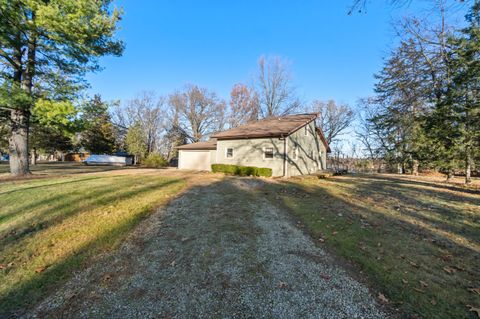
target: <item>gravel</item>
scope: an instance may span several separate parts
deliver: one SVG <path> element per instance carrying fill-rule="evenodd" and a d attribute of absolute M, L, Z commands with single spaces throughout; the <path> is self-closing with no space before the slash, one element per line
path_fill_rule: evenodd
<path fill-rule="evenodd" d="M 215 177 L 206 181 L 202 179 L 181 197 L 172 201 L 166 209 L 161 209 L 139 225 L 136 229 L 115 252 L 100 257 L 86 269 L 73 275 L 72 279 L 25 317 L 32 318 L 89 318 L 96 317 L 123 318 L 342 318 L 388 318 L 365 286 L 354 279 L 295 225 L 286 212 L 274 206 L 261 196 L 262 181 L 251 179 L 229 178 L 222 179 Z"/>

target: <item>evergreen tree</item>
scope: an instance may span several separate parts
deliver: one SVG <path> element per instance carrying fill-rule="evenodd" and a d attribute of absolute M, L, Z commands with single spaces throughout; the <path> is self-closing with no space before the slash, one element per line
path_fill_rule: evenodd
<path fill-rule="evenodd" d="M 111 8 L 111 0 L 58 0 L 54 1 L 36 0 L 9 0 L 0 2 L 0 63 L 2 72 L 0 72 L 0 108 L 9 111 L 10 135 L 9 140 L 10 162 L 10 172 L 15 175 L 29 174 L 28 151 L 28 139 L 31 111 L 40 92 L 53 91 L 69 93 L 83 87 L 83 79 L 86 72 L 98 70 L 98 58 L 108 54 L 121 55 L 124 45 L 113 38 L 120 18 L 120 11 Z"/>
<path fill-rule="evenodd" d="M 110 115 L 108 111 L 108 104 L 102 101 L 100 95 L 95 95 L 93 99 L 83 107 L 81 119 L 83 126 L 83 130 L 81 134 L 81 145 L 92 153 L 101 154 L 107 154 L 115 151 L 115 140 L 116 134 L 115 129 L 111 121 Z"/>
<path fill-rule="evenodd" d="M 452 83 L 451 96 L 452 112 L 456 115 L 452 124 L 457 130 L 460 154 L 464 163 L 466 183 L 471 183 L 471 172 L 474 161 L 480 143 L 480 1 L 475 1 L 469 13 L 466 17 L 469 24 L 466 28 L 462 29 L 460 37 L 451 39 L 450 42 L 454 48 L 452 62 L 455 72 Z"/>
<path fill-rule="evenodd" d="M 427 75 L 425 71 L 425 67 L 420 55 L 412 41 L 402 42 L 400 47 L 394 51 L 391 57 L 387 60 L 383 69 L 376 77 L 378 81 L 375 88 L 377 94 L 376 101 L 378 113 L 370 119 L 374 130 L 380 134 L 382 143 L 385 149 L 386 159 L 399 167 L 399 172 L 405 172 L 406 166 L 410 166 L 413 173 L 417 173 L 419 161 L 424 160 L 423 144 L 425 139 L 422 128 L 423 117 L 428 111 L 428 95 L 426 91 Z"/>

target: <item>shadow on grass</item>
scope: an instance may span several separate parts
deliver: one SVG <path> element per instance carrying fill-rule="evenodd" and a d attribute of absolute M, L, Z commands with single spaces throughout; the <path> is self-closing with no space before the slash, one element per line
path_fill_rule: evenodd
<path fill-rule="evenodd" d="M 348 184 L 354 187 L 354 192 L 357 197 L 364 198 L 370 196 L 380 199 L 391 199 L 385 203 L 389 208 L 397 210 L 400 215 L 412 217 L 425 223 L 435 229 L 451 233 L 456 236 L 464 237 L 480 247 L 480 233 L 478 224 L 480 216 L 475 216 L 473 212 L 468 212 L 464 209 L 466 204 L 480 209 L 480 192 L 478 197 L 474 197 L 470 191 L 465 192 L 460 188 L 446 188 L 442 185 L 412 181 L 406 181 L 402 179 L 387 178 L 374 176 L 369 178 L 339 179 L 335 181 L 341 184 Z M 451 191 L 445 191 L 447 189 Z"/>
<path fill-rule="evenodd" d="M 25 279 L 19 284 L 13 286 L 0 297 L 0 318 L 17 316 L 40 300 L 53 287 L 63 282 L 71 276 L 72 270 L 78 269 L 90 257 L 100 252 L 113 249 L 129 231 L 153 210 L 151 205 L 146 205 L 142 209 L 136 212 L 118 224 L 110 228 L 94 239 L 84 244 L 81 248 L 70 251 L 66 257 L 50 266 L 42 272 L 33 274 L 31 278 Z M 5 252 L 10 244 L 17 244 L 28 235 L 34 235 L 38 232 L 59 224 L 66 219 L 80 213 L 91 206 L 97 206 L 101 208 L 104 204 L 114 203 L 115 199 L 127 200 L 138 196 L 147 194 L 180 182 L 180 179 L 156 180 L 154 179 L 150 182 L 145 182 L 138 188 L 131 190 L 132 185 L 118 184 L 113 187 L 98 186 L 98 188 L 105 187 L 102 191 L 96 191 L 90 196 L 84 199 L 85 203 L 60 216 L 49 217 L 57 211 L 61 211 L 69 205 L 69 201 L 50 207 L 42 213 L 42 227 L 23 232 L 19 235 L 6 237 L 0 243 L 1 251 Z M 94 205 L 96 199 L 100 199 L 102 203 Z M 111 196 L 100 197 L 111 192 Z M 44 206 L 51 199 L 43 201 Z M 163 202 L 162 206 L 169 203 Z M 39 201 L 33 204 L 39 205 Z"/>
<path fill-rule="evenodd" d="M 124 222 L 113 229 L 90 242 L 80 249 L 44 271 L 21 283 L 20 285 L 13 287 L 0 300 L 0 317 L 14 317 L 24 314 L 25 310 L 30 308 L 43 297 L 45 297 L 45 291 L 62 282 L 71 277 L 72 270 L 79 268 L 89 257 L 97 253 L 101 252 L 103 245 L 108 244 L 112 250 L 123 237 L 147 215 L 151 209 L 146 209 L 132 218 Z"/>
<path fill-rule="evenodd" d="M 67 181 L 56 182 L 47 184 L 43 184 L 35 186 L 25 187 L 18 187 L 12 190 L 8 191 L 0 191 L 0 195 L 5 195 L 14 193 L 20 191 L 28 190 L 47 187 L 52 186 L 57 186 L 61 185 L 77 183 L 87 181 L 103 179 L 108 178 L 114 178 L 123 177 L 119 175 L 120 176 L 104 176 L 86 177 L 84 178 Z"/>
<path fill-rule="evenodd" d="M 179 181 L 175 180 L 167 180 L 160 183 L 149 183 L 133 191 L 129 188 L 134 185 L 119 184 L 115 186 L 110 186 L 106 188 L 105 185 L 100 185 L 89 190 L 93 192 L 89 197 L 82 194 L 78 194 L 67 201 L 64 200 L 65 194 L 58 195 L 53 197 L 48 197 L 40 201 L 36 201 L 9 214 L 10 219 L 17 215 L 19 210 L 23 211 L 41 207 L 45 208 L 43 210 L 32 212 L 32 216 L 22 219 L 22 225 L 30 224 L 27 228 L 7 229 L 2 232 L 11 234 L 10 235 L 0 239 L 0 247 L 6 248 L 10 243 L 17 242 L 30 235 L 34 235 L 36 232 L 45 230 L 56 225 L 73 216 L 93 206 L 100 207 L 111 203 L 116 199 L 120 199 L 125 200 L 149 191 L 154 187 L 166 187 Z M 81 201 L 81 205 L 73 207 L 65 212 L 71 205 L 72 201 Z M 51 205 L 58 200 L 63 200 L 57 205 Z M 5 216 L 0 216 L 0 222 L 5 221 Z M 103 196 L 110 193 L 112 193 L 108 196 Z M 35 224 L 31 225 L 32 221 Z"/>
<path fill-rule="evenodd" d="M 424 318 L 470 318 L 465 304 L 474 304 L 479 301 L 467 289 L 472 286 L 478 286 L 480 275 L 478 267 L 480 256 L 478 249 L 479 222 L 480 210 L 466 222 L 464 214 L 459 214 L 462 205 L 466 203 L 480 208 L 480 198 L 471 198 L 472 191 L 468 190 L 463 193 L 471 195 L 452 194 L 444 193 L 445 189 L 461 193 L 463 189 L 439 186 L 435 184 L 374 176 L 347 177 L 309 183 L 289 182 L 275 186 L 274 191 L 283 194 L 283 205 L 306 224 L 308 230 L 315 238 L 322 237 L 326 238 L 326 243 L 335 253 L 352 261 L 364 271 L 374 285 L 409 316 L 421 314 Z M 423 202 L 426 197 L 433 202 L 439 199 L 450 202 L 452 206 L 459 205 L 454 209 L 450 208 L 434 209 L 427 212 L 436 214 L 438 218 L 457 223 L 453 226 L 449 222 L 434 220 L 414 211 L 415 208 L 422 211 L 432 204 Z M 409 206 L 410 210 L 406 212 L 394 208 L 399 204 Z M 428 288 L 420 286 L 419 280 L 428 282 Z M 451 273 L 445 272 L 444 267 L 456 268 Z M 410 221 L 400 218 L 406 214 L 415 221 Z M 459 236 L 470 242 L 471 246 L 459 240 Z M 408 278 L 407 285 L 402 281 Z M 420 219 L 424 224 L 415 222 Z"/>

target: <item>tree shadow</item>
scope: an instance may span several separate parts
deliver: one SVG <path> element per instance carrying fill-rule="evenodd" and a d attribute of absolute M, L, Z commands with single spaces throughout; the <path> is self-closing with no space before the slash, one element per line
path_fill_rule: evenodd
<path fill-rule="evenodd" d="M 348 177 L 311 181 L 307 183 L 287 181 L 271 186 L 274 192 L 284 196 L 281 204 L 302 220 L 313 237 L 328 237 L 326 241 L 333 251 L 354 262 L 367 273 L 380 291 L 385 291 L 410 314 L 422 313 L 424 317 L 435 317 L 441 313 L 449 317 L 458 317 L 459 313 L 465 313 L 464 304 L 475 301 L 473 294 L 469 294 L 467 289 L 480 278 L 479 222 L 480 206 L 480 198 L 466 198 L 456 193 L 452 200 L 442 186 L 435 191 L 435 184 L 410 182 L 403 184 L 403 180 L 393 178 L 361 177 Z M 452 201 L 452 206 L 467 202 L 479 209 L 476 215 L 467 220 L 464 214 L 460 214 L 461 208 L 453 209 L 451 207 L 433 211 L 446 220 L 441 221 L 415 212 L 414 207 L 421 211 L 427 206 L 418 195 L 416 186 L 433 188 L 424 192 L 433 199 L 438 198 Z M 402 279 L 411 274 L 417 281 L 431 279 L 429 288 L 424 290 L 402 283 Z M 408 203 L 410 210 L 403 210 L 398 203 Z M 447 273 L 443 267 L 456 268 L 451 270 L 455 274 Z M 383 258 L 391 258 L 388 265 L 383 263 Z M 365 201 L 364 197 L 373 195 L 373 200 Z M 436 299 L 436 305 L 432 305 L 431 299 Z M 384 208 L 395 210 L 393 214 Z M 400 206 L 400 210 L 396 211 L 395 206 Z M 452 219 L 456 224 L 447 222 Z"/>
<path fill-rule="evenodd" d="M 20 208 L 16 211 L 9 214 L 10 217 L 17 215 L 19 211 L 27 211 L 35 209 L 31 216 L 22 219 L 22 224 L 27 226 L 14 227 L 8 228 L 0 232 L 0 236 L 2 233 L 8 234 L 0 237 L 0 246 L 3 250 L 7 248 L 9 244 L 20 241 L 29 236 L 34 236 L 37 232 L 42 231 L 55 226 L 67 219 L 87 209 L 93 205 L 100 207 L 109 203 L 116 199 L 128 199 L 149 191 L 153 187 L 149 184 L 138 188 L 134 191 L 130 190 L 128 186 L 120 184 L 107 186 L 103 185 L 88 189 L 93 192 L 91 195 L 77 194 L 68 201 L 64 201 L 65 194 L 58 195 L 53 197 L 48 197 L 40 201 L 35 201 L 28 205 Z M 160 184 L 156 183 L 154 187 L 166 187 L 177 182 L 176 180 L 167 180 Z M 65 213 L 65 209 L 71 207 L 71 201 L 81 201 L 80 206 L 73 207 Z M 7 216 L 0 216 L 0 222 L 7 220 Z M 58 200 L 62 201 L 57 205 L 51 205 Z M 103 196 L 110 193 L 111 195 Z"/>
<path fill-rule="evenodd" d="M 49 291 L 72 276 L 72 270 L 77 269 L 95 254 L 114 249 L 130 230 L 156 208 L 149 205 L 142 210 L 128 217 L 113 227 L 109 228 L 94 239 L 86 243 L 79 248 L 69 252 L 62 260 L 37 273 L 27 276 L 19 283 L 11 288 L 0 297 L 0 318 L 15 317 L 24 314 L 26 310 L 40 300 Z M 120 191 L 125 185 L 116 185 L 101 189 L 100 185 L 92 195 L 84 199 L 86 203 L 73 209 L 66 214 L 59 216 L 51 215 L 69 206 L 68 202 L 58 205 L 48 207 L 42 214 L 43 219 L 41 223 L 44 227 L 4 238 L 0 243 L 1 251 L 5 252 L 12 244 L 16 245 L 27 236 L 33 236 L 38 232 L 59 224 L 63 221 L 80 213 L 101 197 L 99 208 L 118 199 L 126 200 L 158 190 L 179 182 L 179 179 L 175 178 L 151 183 L 146 183 L 132 191 L 127 188 L 132 185 L 127 185 L 125 191 Z M 162 206 L 167 205 L 174 197 L 162 203 Z M 111 196 L 103 196 L 112 192 Z M 42 202 L 47 205 L 48 200 Z M 38 205 L 38 201 L 33 204 Z"/>

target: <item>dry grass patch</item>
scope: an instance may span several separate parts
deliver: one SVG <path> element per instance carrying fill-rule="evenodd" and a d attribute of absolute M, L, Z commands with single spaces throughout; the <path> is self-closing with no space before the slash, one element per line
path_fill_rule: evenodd
<path fill-rule="evenodd" d="M 480 308 L 480 254 L 480 191 L 417 178 L 413 179 L 388 176 L 372 175 L 335 177 L 327 180 L 310 179 L 298 180 L 272 185 L 272 200 L 279 200 L 296 215 L 321 245 L 326 245 L 338 254 L 354 262 L 368 277 L 375 288 L 386 296 L 390 305 L 409 317 L 438 318 L 475 318 L 476 314 L 470 311 L 468 305 Z"/>

